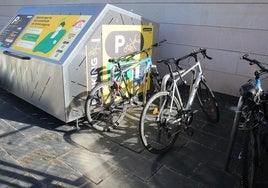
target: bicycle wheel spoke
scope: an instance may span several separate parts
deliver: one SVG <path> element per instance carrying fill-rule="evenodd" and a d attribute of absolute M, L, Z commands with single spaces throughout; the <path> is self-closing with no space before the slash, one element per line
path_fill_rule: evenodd
<path fill-rule="evenodd" d="M 204 81 L 201 81 L 199 85 L 198 92 L 197 90 L 197 95 L 199 102 L 200 105 L 203 111 L 207 117 L 209 121 L 214 122 L 218 122 L 219 120 L 219 112 L 218 105 L 215 98 L 213 93 L 212 92 L 208 87 Z"/>
<path fill-rule="evenodd" d="M 120 92 L 116 93 L 114 92 L 118 92 L 113 88 L 113 83 L 111 82 L 103 82 L 95 87 L 92 91 L 88 98 L 86 102 L 86 115 L 88 119 L 88 120 L 93 127 L 101 131 L 103 131 L 107 130 L 107 127 L 113 127 L 118 125 L 123 118 L 124 115 L 126 111 L 126 106 L 123 101 L 122 103 L 123 98 L 120 94 Z"/>
<path fill-rule="evenodd" d="M 178 102 L 175 98 L 172 108 L 171 104 L 171 97 L 165 92 L 159 92 L 153 96 L 148 102 L 144 108 L 141 116 L 140 125 L 140 135 L 143 143 L 147 150 L 153 153 L 161 153 L 166 151 L 170 149 L 174 144 L 177 138 L 179 126 L 172 123 L 177 119 L 178 111 L 179 107 Z"/>

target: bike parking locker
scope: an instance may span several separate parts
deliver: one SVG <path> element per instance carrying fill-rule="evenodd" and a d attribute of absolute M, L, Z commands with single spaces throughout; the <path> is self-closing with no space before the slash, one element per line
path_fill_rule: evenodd
<path fill-rule="evenodd" d="M 0 87 L 1 87 L 37 107 L 59 119 L 67 123 L 78 119 L 84 116 L 84 107 L 85 99 L 88 93 L 100 78 L 105 77 L 106 69 L 109 58 L 116 58 L 128 53 L 145 48 L 153 43 L 158 41 L 158 24 L 142 17 L 141 16 L 110 4 L 89 4 L 85 5 L 47 6 L 33 7 L 22 7 L 13 18 L 0 33 Z"/>

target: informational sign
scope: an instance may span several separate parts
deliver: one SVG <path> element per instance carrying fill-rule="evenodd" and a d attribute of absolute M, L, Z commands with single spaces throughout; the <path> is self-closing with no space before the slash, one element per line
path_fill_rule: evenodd
<path fill-rule="evenodd" d="M 3 31 L 4 32 L 0 33 L 0 46 L 7 48 L 9 48 L 14 42 L 23 30 L 31 20 L 33 17 L 33 15 L 17 15 Z"/>
<path fill-rule="evenodd" d="M 103 66 L 106 67 L 107 71 L 104 71 L 103 77 L 107 79 L 109 78 L 109 73 L 112 66 L 108 61 L 110 59 L 115 59 L 122 56 L 147 48 L 151 46 L 153 41 L 153 26 L 145 25 L 102 25 L 103 47 Z M 130 70 L 127 74 L 129 79 L 133 79 L 134 72 L 139 72 L 139 70 Z M 138 59 L 145 57 L 145 54 L 142 54 L 134 57 Z M 137 69 L 139 68 L 141 67 L 137 67 Z"/>
<path fill-rule="evenodd" d="M 59 60 L 64 54 L 84 27 L 91 17 L 90 15 L 35 15 L 30 22 L 17 39 L 15 43 L 13 44 L 12 49 L 39 56 L 55 60 Z"/>

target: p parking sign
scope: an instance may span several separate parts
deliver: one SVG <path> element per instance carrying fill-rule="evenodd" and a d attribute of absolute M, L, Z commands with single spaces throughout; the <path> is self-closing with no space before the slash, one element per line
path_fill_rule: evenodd
<path fill-rule="evenodd" d="M 103 25 L 102 28 L 102 33 L 103 41 L 102 39 L 103 55 L 103 66 L 106 67 L 106 71 L 102 72 L 104 73 L 104 78 L 108 78 L 108 77 L 107 73 L 111 71 L 109 70 L 112 66 L 108 66 L 108 60 L 112 58 L 113 59 L 123 56 L 142 49 L 147 48 L 151 45 L 152 45 L 153 39 L 153 26 L 149 25 Z M 142 58 L 144 56 L 135 56 L 138 58 Z M 135 70 L 131 70 L 129 71 L 133 71 Z"/>

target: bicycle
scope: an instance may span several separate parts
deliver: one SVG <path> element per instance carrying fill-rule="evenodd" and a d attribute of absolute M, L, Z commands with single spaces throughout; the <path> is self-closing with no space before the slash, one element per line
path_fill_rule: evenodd
<path fill-rule="evenodd" d="M 165 40 L 161 41 L 152 45 L 148 48 L 125 55 L 116 59 L 109 59 L 109 62 L 112 66 L 108 81 L 101 82 L 94 87 L 87 98 L 85 106 L 85 111 L 87 119 L 91 126 L 96 129 L 100 131 L 109 131 L 117 127 L 125 115 L 127 108 L 127 104 L 140 105 L 140 103 L 145 104 L 148 95 L 149 79 L 151 84 L 150 91 L 151 89 L 153 93 L 156 90 L 160 90 L 159 78 L 158 71 L 156 66 L 152 64 L 152 60 L 149 53 L 153 48 L 161 45 Z M 147 56 L 138 60 L 134 59 L 135 55 L 145 54 Z M 143 90 L 142 101 L 137 100 L 139 99 L 140 90 Z"/>
<path fill-rule="evenodd" d="M 240 148 L 240 152 L 237 159 L 241 160 L 241 183 L 242 187 L 254 187 L 255 183 L 257 169 L 261 167 L 262 161 L 261 159 L 263 150 L 266 147 L 266 151 L 268 151 L 264 141 L 264 135 L 263 128 L 265 128 L 266 103 L 268 102 L 267 97 L 267 91 L 263 91 L 261 85 L 261 76 L 268 73 L 268 69 L 264 67 L 262 63 L 254 59 L 250 59 L 248 54 L 246 54 L 241 57 L 241 59 L 248 61 L 250 65 L 256 65 L 260 69 L 254 72 L 255 77 L 255 81 L 251 80 L 244 84 L 240 88 L 240 96 L 238 102 L 232 127 L 230 141 L 228 146 L 226 158 L 224 168 L 225 171 L 229 171 L 229 166 L 235 142 L 237 138 L 237 131 L 240 130 L 242 134 L 242 147 Z"/>
<path fill-rule="evenodd" d="M 203 55 L 203 58 L 212 59 L 211 57 L 207 56 L 206 49 L 200 49 L 178 59 L 172 58 L 158 61 L 158 63 L 163 63 L 168 66 L 169 73 L 164 76 L 162 80 L 161 91 L 153 95 L 148 101 L 144 107 L 140 118 L 139 131 L 142 143 L 149 152 L 157 154 L 167 152 L 174 144 L 179 134 L 183 130 L 187 130 L 192 135 L 192 130 L 190 127 L 193 117 L 194 112 L 192 109 L 193 102 L 196 94 L 200 105 L 207 118 L 212 122 L 218 122 L 220 117 L 218 106 L 214 94 L 208 86 L 202 72 L 201 64 L 198 58 L 199 53 Z M 192 80 L 190 84 L 189 95 L 188 99 L 182 99 L 179 87 L 186 84 L 185 78 L 188 74 L 192 73 Z M 194 58 L 194 65 L 187 69 L 183 69 L 179 64 L 183 59 Z M 176 70 L 173 72 L 170 63 L 175 63 Z"/>

